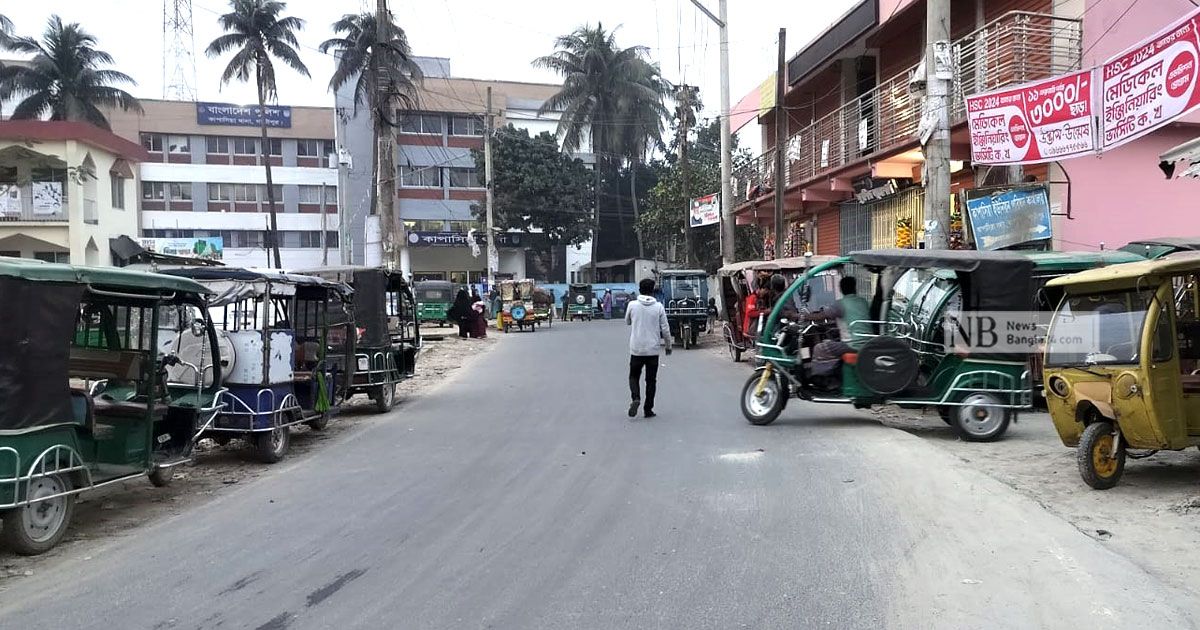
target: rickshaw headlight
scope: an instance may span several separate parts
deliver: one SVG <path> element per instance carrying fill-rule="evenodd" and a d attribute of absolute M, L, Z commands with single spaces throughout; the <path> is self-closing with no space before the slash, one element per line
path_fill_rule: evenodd
<path fill-rule="evenodd" d="M 1070 388 L 1068 382 L 1060 376 L 1052 376 L 1047 382 L 1047 389 L 1052 393 L 1062 398 L 1066 398 L 1070 392 Z"/>
<path fill-rule="evenodd" d="M 357 369 L 360 371 L 369 371 L 369 359 L 366 357 L 357 357 Z"/>
<path fill-rule="evenodd" d="M 1114 395 L 1123 399 L 1127 399 L 1137 395 L 1140 390 L 1137 377 L 1134 373 L 1126 372 L 1119 375 L 1115 380 L 1113 390 Z"/>

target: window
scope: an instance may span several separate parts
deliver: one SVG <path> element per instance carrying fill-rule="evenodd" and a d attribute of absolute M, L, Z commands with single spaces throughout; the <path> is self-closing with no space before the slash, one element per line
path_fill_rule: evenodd
<path fill-rule="evenodd" d="M 282 156 L 282 143 L 281 139 L 275 138 L 268 138 L 269 156 Z"/>
<path fill-rule="evenodd" d="M 232 139 L 233 143 L 233 153 L 239 155 L 257 155 L 257 146 L 255 138 L 241 137 L 236 137 Z"/>
<path fill-rule="evenodd" d="M 169 183 L 166 185 L 168 198 L 172 201 L 190 201 L 192 198 L 192 186 L 189 181 L 184 183 Z"/>
<path fill-rule="evenodd" d="M 299 203 L 304 204 L 320 204 L 322 201 L 321 186 L 305 185 L 299 185 Z"/>
<path fill-rule="evenodd" d="M 317 248 L 321 247 L 321 231 L 299 231 L 300 241 L 300 247 L 305 248 Z"/>
<path fill-rule="evenodd" d="M 69 252 L 62 252 L 44 251 L 42 252 L 34 252 L 33 255 L 34 259 L 46 262 L 55 263 L 59 263 L 70 264 L 70 256 Z"/>
<path fill-rule="evenodd" d="M 165 199 L 165 184 L 162 182 L 158 182 L 142 181 L 142 200 L 161 200 Z"/>
<path fill-rule="evenodd" d="M 297 155 L 300 157 L 316 157 L 323 158 L 328 155 L 333 153 L 333 145 L 332 141 L 326 140 L 306 139 L 308 140 L 297 140 Z"/>
<path fill-rule="evenodd" d="M 479 231 L 483 229 L 479 222 L 473 221 L 450 221 L 450 231 L 457 232 L 466 233 L 473 229 Z"/>
<path fill-rule="evenodd" d="M 422 167 L 400 166 L 400 173 L 401 185 L 404 187 L 442 187 L 441 169 L 438 167 Z"/>
<path fill-rule="evenodd" d="M 453 167 L 449 169 L 449 186 L 452 188 L 478 188 L 483 187 L 476 169 L 472 167 L 464 168 Z"/>
<path fill-rule="evenodd" d="M 229 138 L 218 136 L 210 136 L 206 138 L 206 150 L 208 154 L 229 154 Z"/>
<path fill-rule="evenodd" d="M 434 114 L 416 114 L 401 112 L 397 113 L 401 119 L 401 131 L 405 133 L 422 134 L 433 134 L 438 135 L 442 133 L 443 129 L 443 116 Z"/>
<path fill-rule="evenodd" d="M 142 133 L 141 138 L 142 145 L 148 152 L 163 152 L 164 142 L 164 136 L 160 134 L 156 134 Z"/>
<path fill-rule="evenodd" d="M 333 248 L 338 247 L 338 231 L 326 231 L 326 243 L 328 247 Z"/>
<path fill-rule="evenodd" d="M 272 188 L 276 204 L 283 204 L 283 186 L 279 184 L 275 184 Z M 261 185 L 257 185 L 257 193 L 259 201 L 265 204 L 269 202 L 265 184 Z"/>
<path fill-rule="evenodd" d="M 451 134 L 461 136 L 482 136 L 485 131 L 485 126 L 483 120 L 478 117 L 472 116 L 455 116 L 451 118 Z"/>
<path fill-rule="evenodd" d="M 233 200 L 237 202 L 255 202 L 258 200 L 257 195 L 257 186 L 253 184 L 231 184 Z"/>
<path fill-rule="evenodd" d="M 222 231 L 221 234 L 225 247 L 244 248 L 260 248 L 264 246 L 265 240 L 265 233 L 262 231 L 252 231 Z"/>
<path fill-rule="evenodd" d="M 169 135 L 167 144 L 169 152 L 173 154 L 185 154 L 190 153 L 190 139 L 188 136 L 174 135 Z"/>
<path fill-rule="evenodd" d="M 0 257 L 10 257 L 17 258 L 21 257 L 21 252 L 14 250 L 0 250 Z"/>
<path fill-rule="evenodd" d="M 113 208 L 124 209 L 125 205 L 125 178 L 115 174 L 110 174 L 111 196 L 111 204 Z"/>
<path fill-rule="evenodd" d="M 231 184 L 210 184 L 208 186 L 208 197 L 209 201 L 231 201 L 233 193 Z"/>

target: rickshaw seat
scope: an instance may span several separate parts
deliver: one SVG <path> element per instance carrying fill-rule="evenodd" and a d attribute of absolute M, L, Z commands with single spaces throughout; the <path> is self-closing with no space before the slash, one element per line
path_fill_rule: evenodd
<path fill-rule="evenodd" d="M 858 358 L 858 353 L 854 352 L 848 352 L 843 354 L 841 358 L 843 363 L 847 365 L 856 365 Z"/>
<path fill-rule="evenodd" d="M 136 351 L 106 350 L 90 348 L 72 347 L 69 355 L 68 368 L 70 377 L 105 378 L 119 380 L 137 380 L 141 375 L 143 353 Z"/>
<path fill-rule="evenodd" d="M 312 372 L 306 371 L 293 371 L 293 382 L 309 382 L 313 380 Z"/>
<path fill-rule="evenodd" d="M 1200 375 L 1190 374 L 1181 375 L 1181 385 L 1182 393 L 1187 394 L 1200 394 Z"/>
<path fill-rule="evenodd" d="M 122 418 L 139 419 L 144 417 L 149 409 L 152 413 L 152 418 L 156 420 L 166 415 L 169 405 L 162 403 L 154 402 L 152 410 L 150 404 L 144 402 L 122 401 L 105 397 L 103 394 L 92 398 L 94 416 L 109 418 Z"/>

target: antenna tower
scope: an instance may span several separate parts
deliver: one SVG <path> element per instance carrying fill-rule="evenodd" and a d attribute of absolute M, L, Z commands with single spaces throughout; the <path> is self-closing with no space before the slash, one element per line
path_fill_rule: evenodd
<path fill-rule="evenodd" d="M 196 101 L 196 69 L 194 53 L 193 15 L 191 0 L 163 0 L 163 98 L 188 101 Z"/>

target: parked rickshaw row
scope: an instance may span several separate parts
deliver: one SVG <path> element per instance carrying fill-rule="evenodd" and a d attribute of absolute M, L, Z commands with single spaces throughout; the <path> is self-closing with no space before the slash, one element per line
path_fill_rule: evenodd
<path fill-rule="evenodd" d="M 0 257 L 0 311 L 7 329 L 0 339 L 0 388 L 8 394 L 0 407 L 0 540 L 21 555 L 43 553 L 59 543 L 71 522 L 76 494 L 146 474 L 155 486 L 170 483 L 173 467 L 189 461 L 198 441 L 208 437 L 222 444 L 236 437 L 251 443 L 259 460 L 278 462 L 287 454 L 292 427 L 300 423 L 321 431 L 347 400 L 360 393 L 372 397 L 379 412 L 392 408 L 397 383 L 413 374 L 420 342 L 417 305 L 403 277 L 385 270 L 355 267 L 322 268 L 300 273 L 263 272 L 224 267 L 183 267 L 154 273 L 127 269 L 91 268 Z"/>

